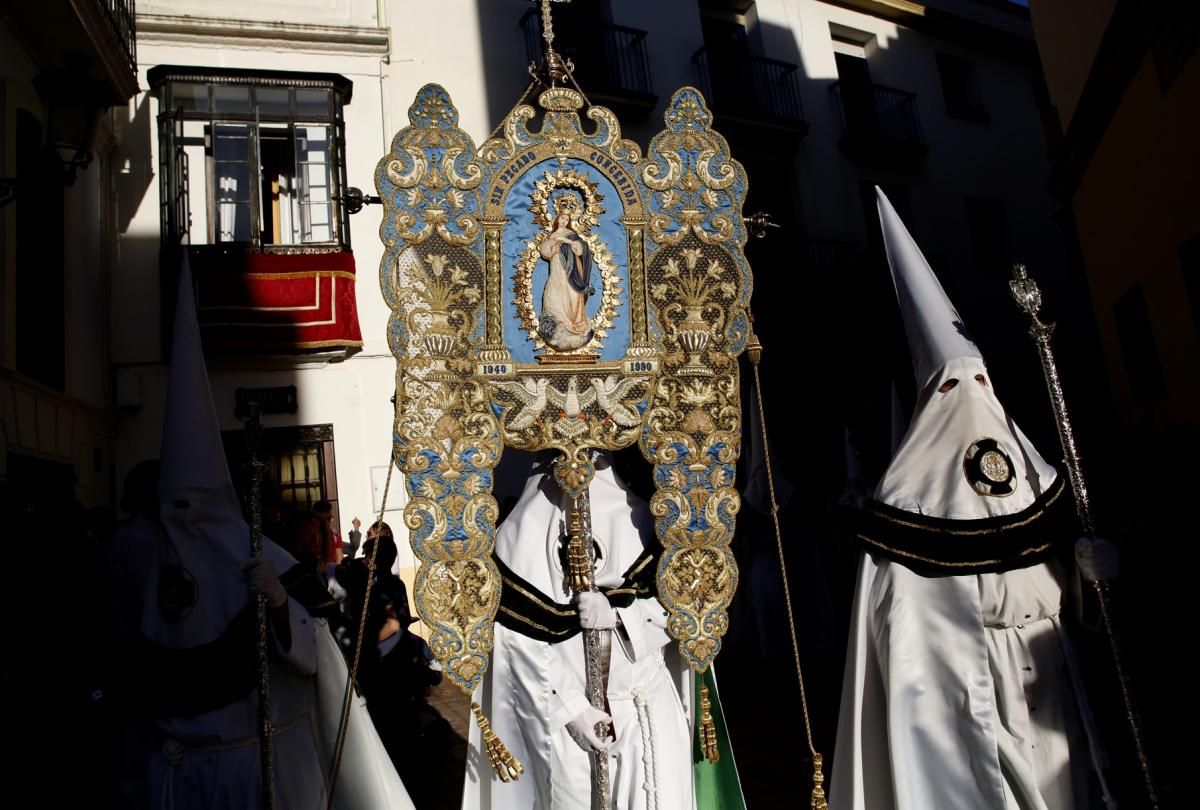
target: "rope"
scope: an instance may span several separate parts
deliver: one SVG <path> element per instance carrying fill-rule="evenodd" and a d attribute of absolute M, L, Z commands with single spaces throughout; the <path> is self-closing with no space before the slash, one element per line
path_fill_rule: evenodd
<path fill-rule="evenodd" d="M 582 89 L 576 80 L 572 70 L 567 70 L 566 74 L 571 83 L 583 98 L 587 107 L 593 106 L 585 92 Z"/>
<path fill-rule="evenodd" d="M 368 559 L 368 577 L 364 593 L 352 665 L 348 672 L 341 717 L 335 750 L 335 756 L 330 777 L 328 799 L 326 810 L 332 810 L 334 803 L 335 789 L 345 746 L 354 685 L 361 659 L 362 647 L 371 592 L 374 583 L 381 532 L 395 461 L 394 457 L 389 459 L 389 466 L 378 519 L 374 527 L 376 531 L 375 541 Z"/>
<path fill-rule="evenodd" d="M 646 810 L 658 810 L 658 788 L 659 784 L 657 764 L 655 753 L 654 741 L 656 736 L 653 726 L 653 719 L 648 709 L 648 703 L 645 693 L 641 688 L 631 692 L 637 713 L 642 734 L 642 756 L 644 773 L 643 788 L 646 794 Z"/>
<path fill-rule="evenodd" d="M 806 740 L 813 761 L 814 771 L 814 786 L 812 794 L 812 808 L 825 808 L 822 767 L 823 759 L 816 749 L 813 740 L 805 684 L 803 678 L 788 575 L 783 546 L 779 511 L 774 484 L 768 432 L 763 401 L 759 362 L 761 358 L 762 345 L 756 334 L 752 334 L 748 351 L 753 370 L 764 452 L 766 463 L 771 512 L 782 576 L 788 622 L 802 709 Z"/>
<path fill-rule="evenodd" d="M 518 100 L 501 120 L 501 121 L 491 133 L 485 141 L 489 141 L 495 138 L 504 127 L 513 113 L 526 99 L 531 91 L 539 82 L 537 78 L 533 78 L 530 82 Z"/>

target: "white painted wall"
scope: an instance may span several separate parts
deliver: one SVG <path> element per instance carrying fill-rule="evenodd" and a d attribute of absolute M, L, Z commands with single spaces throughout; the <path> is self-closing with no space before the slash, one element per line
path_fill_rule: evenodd
<path fill-rule="evenodd" d="M 377 21 L 377 0 L 250 0 L 141 0 L 137 5 L 138 14 L 169 15 L 265 22 L 286 22 L 312 25 L 375 26 Z"/>
<path fill-rule="evenodd" d="M 265 427 L 328 423 L 333 424 L 340 508 L 344 532 L 356 514 L 367 525 L 373 519 L 370 467 L 386 467 L 390 453 L 394 362 L 386 345 L 387 308 L 379 294 L 378 266 L 383 250 L 378 238 L 378 208 L 369 208 L 351 221 L 351 237 L 356 259 L 358 312 L 364 340 L 364 351 L 345 361 L 261 370 L 222 368 L 216 360 L 210 364 L 213 398 L 223 430 L 242 427 L 234 414 L 235 388 L 297 385 L 300 411 L 294 415 L 265 417 Z M 142 459 L 157 456 L 167 375 L 160 363 L 158 298 L 159 194 L 157 179 L 157 100 L 143 92 L 124 117 L 122 144 L 113 161 L 131 176 L 123 203 L 130 211 L 130 221 L 122 235 L 120 265 L 114 281 L 114 364 L 128 387 L 140 391 L 141 409 L 120 416 L 119 475 Z M 206 65 L 240 68 L 340 73 L 355 82 L 352 101 L 345 109 L 349 183 L 371 190 L 375 164 L 387 149 L 381 55 L 342 53 L 295 43 L 255 40 L 215 48 L 203 42 L 181 42 L 174 32 L 169 38 L 144 37 L 139 43 L 141 83 L 147 87 L 145 72 L 157 64 Z M 395 524 L 404 502 L 402 482 L 397 476 L 390 500 L 389 518 Z M 155 3 L 155 13 L 187 7 L 185 3 Z M 368 16 L 365 11 L 348 22 L 355 25 L 373 21 L 374 3 Z M 301 18 L 310 22 L 317 12 Z M 313 6 L 345 6 L 336 3 Z"/>

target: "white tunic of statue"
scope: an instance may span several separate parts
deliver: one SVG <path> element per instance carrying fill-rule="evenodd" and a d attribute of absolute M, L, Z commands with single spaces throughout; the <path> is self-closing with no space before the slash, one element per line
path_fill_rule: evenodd
<path fill-rule="evenodd" d="M 1087 806 L 1088 766 L 1100 756 L 1074 658 L 1058 619 L 1063 603 L 1063 573 L 1055 562 L 995 573 L 925 577 L 880 554 L 862 555 L 853 609 L 830 795 L 831 810 L 1065 810 Z M 976 346 L 964 335 L 960 318 L 882 192 L 879 211 L 921 394 L 910 426 L 876 492 L 876 500 L 914 515 L 968 521 L 1014 514 L 1031 506 L 1054 482 L 1057 475 L 1008 416 L 993 391 L 991 378 Z M 974 441 L 987 437 L 996 441 L 1013 466 L 1015 487 L 1005 498 L 979 494 L 964 475 L 964 454 Z"/>
<path fill-rule="evenodd" d="M 472 725 L 462 808 L 466 810 L 507 810 L 512 807 L 533 810 L 587 810 L 591 805 L 591 770 L 589 756 L 569 734 L 566 724 L 586 708 L 582 633 L 557 644 L 533 639 L 496 624 L 492 664 L 475 696 L 500 737 L 526 769 L 517 782 L 501 783 L 481 750 L 479 730 Z M 690 725 L 681 692 L 691 701 L 690 674 L 678 662 L 673 641 L 665 631 L 666 612 L 655 598 L 637 599 L 629 608 L 616 608 L 620 623 L 612 641 L 608 695 L 617 740 L 609 752 L 614 807 L 623 810 L 690 810 L 694 805 Z M 516 574 L 561 604 L 571 597 L 564 591 L 559 549 L 569 511 L 569 499 L 557 488 L 546 466 L 531 475 L 513 512 L 498 529 L 496 555 Z M 653 523 L 646 503 L 632 495 L 601 460 L 590 488 L 593 534 L 603 551 L 595 575 L 597 586 L 616 586 L 653 536 Z"/>

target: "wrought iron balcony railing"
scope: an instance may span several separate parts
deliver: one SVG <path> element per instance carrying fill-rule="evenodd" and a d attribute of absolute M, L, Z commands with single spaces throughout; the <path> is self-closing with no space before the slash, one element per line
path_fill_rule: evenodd
<path fill-rule="evenodd" d="M 130 68 L 136 76 L 137 70 L 135 17 L 135 0 L 94 0 L 103 12 L 110 29 L 121 47 Z"/>
<path fill-rule="evenodd" d="M 613 97 L 629 97 L 631 101 L 643 97 L 653 106 L 653 93 L 646 47 L 647 31 L 602 22 L 599 26 L 559 29 L 565 27 L 556 24 L 555 50 L 575 63 L 575 78 L 588 93 Z M 524 34 L 527 57 L 531 62 L 541 63 L 543 56 L 543 44 L 540 16 L 532 8 L 519 19 Z"/>
<path fill-rule="evenodd" d="M 924 141 L 914 93 L 880 85 L 858 82 L 852 83 L 837 81 L 830 87 L 841 126 L 843 147 L 851 156 L 885 158 L 919 158 L 925 154 L 927 147 Z"/>
<path fill-rule="evenodd" d="M 693 54 L 692 59 L 700 88 L 717 113 L 752 122 L 807 129 L 799 88 L 798 65 L 765 57 L 716 51 L 703 47 Z"/>

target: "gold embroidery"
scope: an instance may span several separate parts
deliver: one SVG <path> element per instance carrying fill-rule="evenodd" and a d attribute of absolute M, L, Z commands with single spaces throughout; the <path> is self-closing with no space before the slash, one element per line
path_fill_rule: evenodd
<path fill-rule="evenodd" d="M 978 568 L 986 566 L 999 565 L 1008 561 L 1001 559 L 992 559 L 973 562 L 946 562 L 922 556 L 891 547 L 858 533 L 855 538 L 886 553 L 940 566 L 962 568 Z M 1024 550 L 1017 556 L 1024 557 L 1044 552 L 1052 547 L 1054 543 L 1046 543 L 1040 546 Z"/>
<path fill-rule="evenodd" d="M 565 611 L 558 609 L 555 603 L 549 603 L 545 601 L 539 596 L 532 593 L 511 580 L 507 578 L 503 578 L 504 587 L 510 588 L 520 593 L 549 612 L 562 617 L 572 617 L 577 615 L 577 611 L 571 610 Z"/>
<path fill-rule="evenodd" d="M 963 529 L 937 527 L 936 532 L 958 536 L 975 536 L 995 534 L 1028 525 L 1043 516 L 1059 499 L 1065 489 L 1062 485 L 1061 479 L 1056 479 L 1055 484 L 1056 488 L 1041 507 L 1022 520 L 1008 523 L 996 528 Z M 930 530 L 929 524 L 925 523 L 909 521 L 891 514 L 885 514 L 873 508 L 872 513 L 885 521 L 910 528 Z"/>
<path fill-rule="evenodd" d="M 552 630 L 525 617 L 505 607 L 501 607 L 498 611 L 549 635 L 556 636 L 567 636 L 574 632 L 573 630 L 566 630 L 558 631 Z"/>

